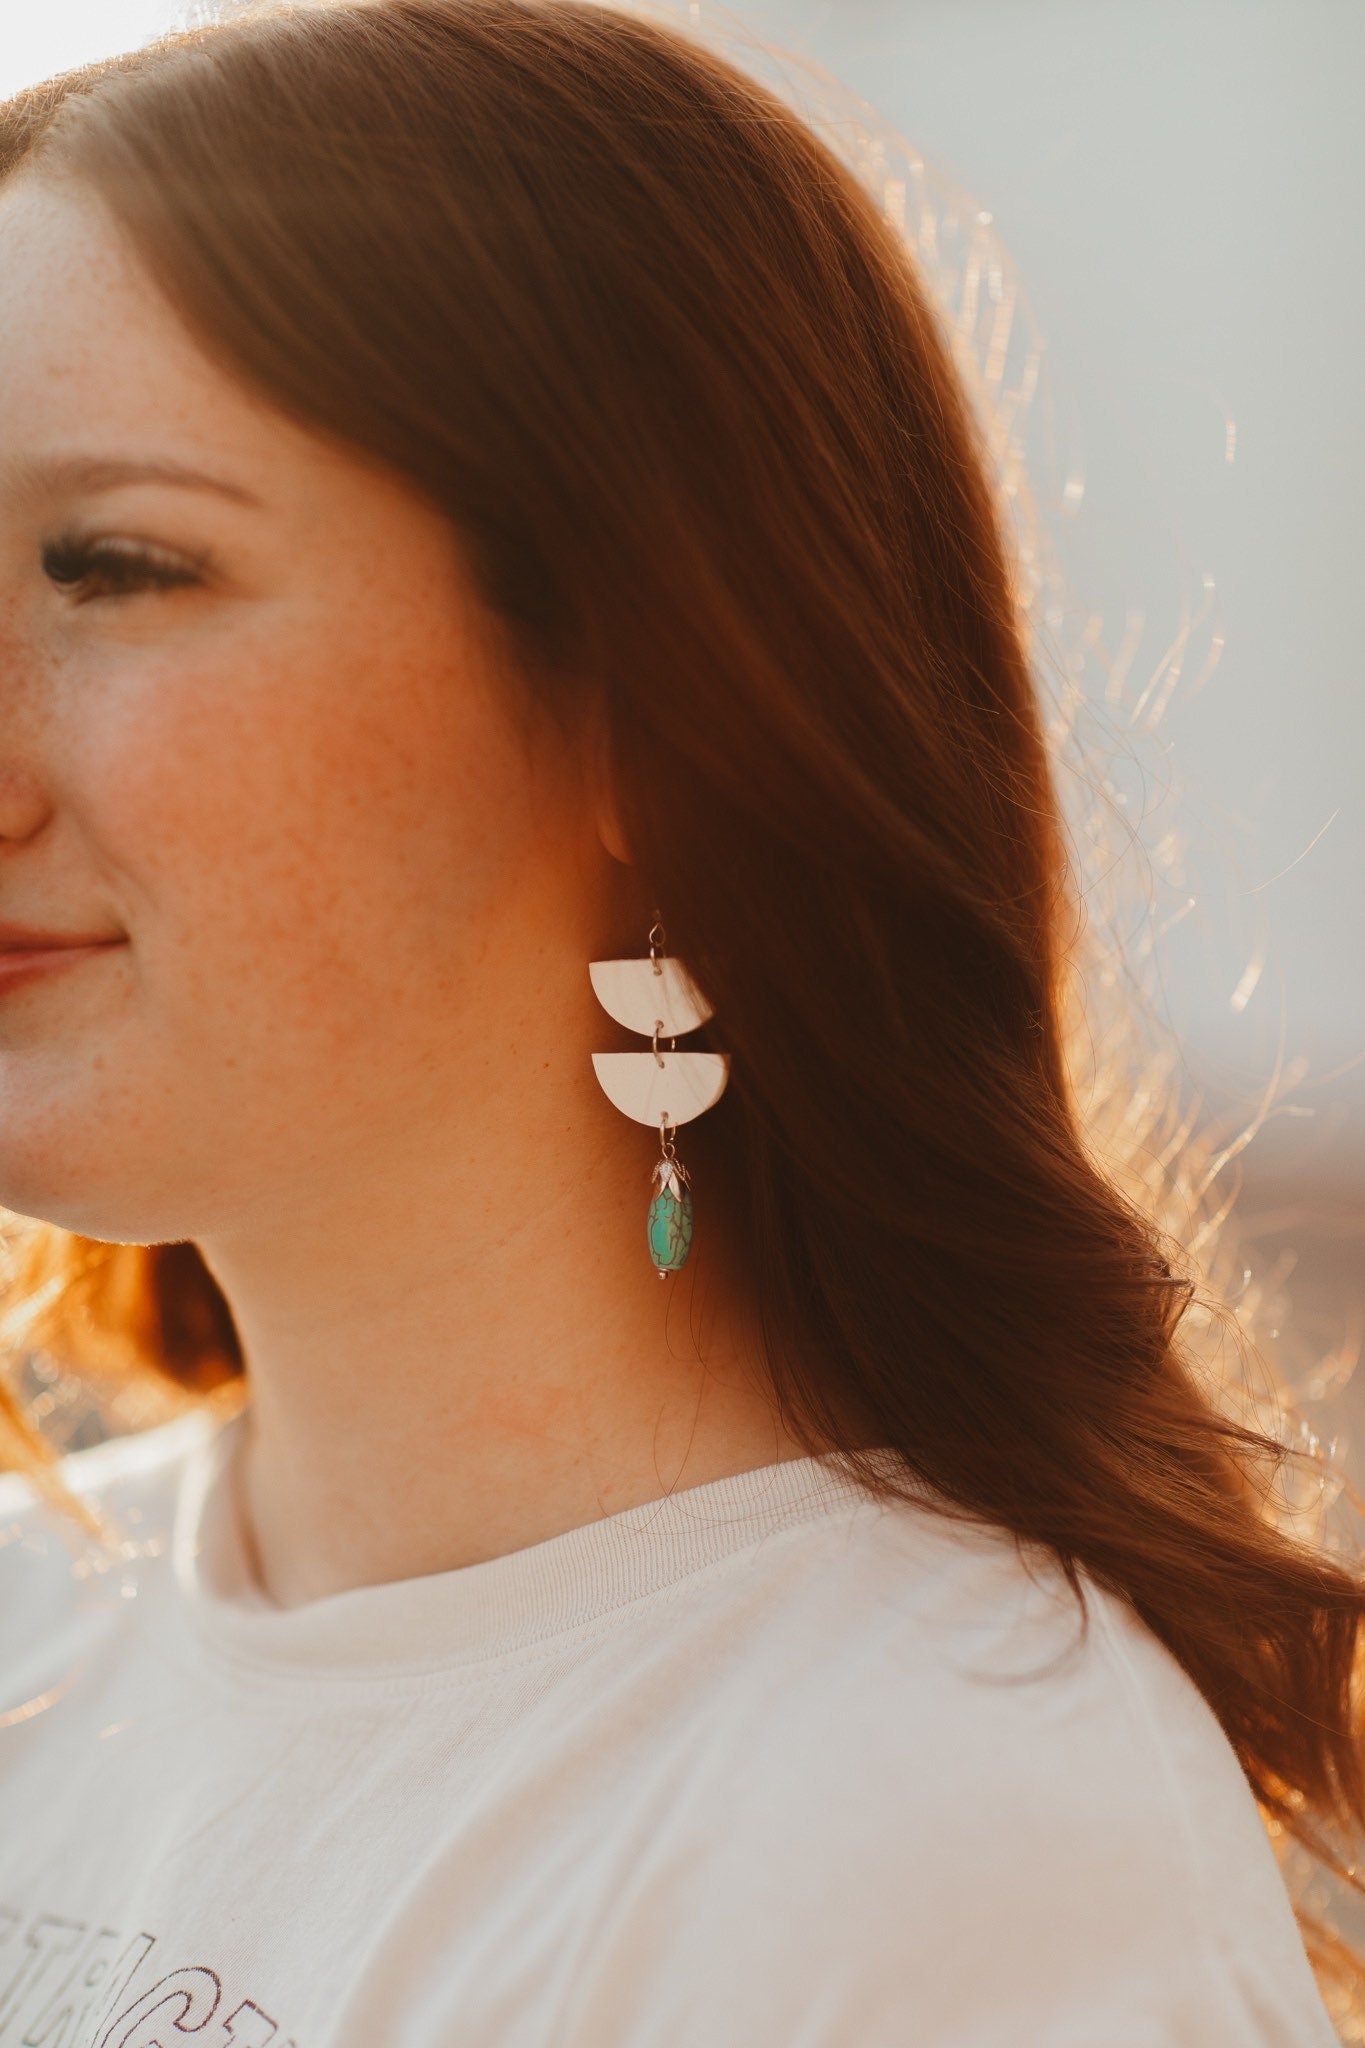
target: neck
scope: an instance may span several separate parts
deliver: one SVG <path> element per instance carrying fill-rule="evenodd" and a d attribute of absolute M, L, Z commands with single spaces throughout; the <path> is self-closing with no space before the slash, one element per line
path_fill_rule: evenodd
<path fill-rule="evenodd" d="M 248 1537 L 264 1591 L 285 1608 L 347 1589 L 473 1565 L 680 1489 L 807 1453 L 780 1425 L 758 1361 L 754 1313 L 736 1270 L 718 1189 L 699 1187 L 696 1239 L 683 1271 L 660 1281 L 645 1249 L 651 1134 L 609 1109 L 587 1061 L 542 1063 L 521 1046 L 515 1072 L 544 1075 L 544 1113 L 517 1117 L 496 1085 L 454 1118 L 407 1117 L 414 1140 L 366 1163 L 334 1160 L 287 1216 L 257 1217 L 252 1230 L 211 1236 L 199 1244 L 230 1305 L 243 1344 L 249 1404 L 242 1475 Z"/>

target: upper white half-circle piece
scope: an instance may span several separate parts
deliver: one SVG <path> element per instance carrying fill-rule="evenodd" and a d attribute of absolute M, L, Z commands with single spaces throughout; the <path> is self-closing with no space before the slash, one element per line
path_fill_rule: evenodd
<path fill-rule="evenodd" d="M 661 1055 L 662 1065 L 651 1052 L 593 1053 L 593 1066 L 602 1088 L 616 1108 L 630 1118 L 658 1129 L 663 1115 L 675 1126 L 689 1122 L 714 1104 L 725 1090 L 729 1071 L 729 1054 L 698 1052 L 674 1052 Z"/>
<path fill-rule="evenodd" d="M 659 1020 L 663 1037 L 680 1036 L 695 1029 L 713 1014 L 682 963 L 677 958 L 660 955 L 656 963 L 647 957 L 590 962 L 589 969 L 592 985 L 601 1005 L 616 1022 L 651 1038 Z"/>

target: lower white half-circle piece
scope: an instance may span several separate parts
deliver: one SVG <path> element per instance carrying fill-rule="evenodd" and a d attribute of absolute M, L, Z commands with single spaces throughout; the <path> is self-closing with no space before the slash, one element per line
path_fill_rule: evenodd
<path fill-rule="evenodd" d="M 729 1077 L 729 1054 L 673 1051 L 662 1055 L 662 1065 L 652 1052 L 593 1053 L 593 1066 L 600 1084 L 615 1107 L 628 1117 L 658 1129 L 664 1113 L 671 1125 L 682 1125 L 703 1113 L 721 1097 Z"/>

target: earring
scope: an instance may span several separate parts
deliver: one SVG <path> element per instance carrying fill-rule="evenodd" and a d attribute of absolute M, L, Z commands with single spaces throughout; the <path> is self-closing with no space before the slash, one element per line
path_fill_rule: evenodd
<path fill-rule="evenodd" d="M 709 1020 L 712 1012 L 680 961 L 664 954 L 665 932 L 657 914 L 649 935 L 649 957 L 590 962 L 589 971 L 594 992 L 607 1013 L 626 1028 L 651 1038 L 651 1052 L 594 1053 L 594 1071 L 606 1095 L 624 1115 L 659 1130 L 661 1154 L 652 1171 L 654 1190 L 647 1213 L 646 1237 L 651 1258 L 661 1280 L 685 1265 L 692 1244 L 693 1214 L 689 1173 L 677 1157 L 672 1136 L 678 1126 L 702 1114 L 718 1100 L 728 1082 L 729 1054 L 675 1050 L 677 1039 Z M 661 1035 L 670 1039 L 668 1054 L 660 1050 Z"/>

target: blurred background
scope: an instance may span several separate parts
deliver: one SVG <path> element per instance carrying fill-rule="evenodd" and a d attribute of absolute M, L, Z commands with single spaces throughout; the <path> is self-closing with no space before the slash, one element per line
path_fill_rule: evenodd
<path fill-rule="evenodd" d="M 1365 170 L 1356 97 L 1365 69 L 1365 10 L 1341 0 L 963 0 L 750 0 L 690 12 L 788 50 L 831 73 L 992 217 L 1045 344 L 1056 475 L 1032 480 L 1075 595 L 1139 696 L 1145 682 L 1173 684 L 1153 760 L 1176 801 L 1154 830 L 1178 823 L 1189 906 L 1161 939 L 1161 1008 L 1179 1035 L 1188 1086 L 1233 1128 L 1253 1115 L 1280 1062 L 1293 1085 L 1241 1157 L 1237 1213 L 1250 1251 L 1289 1288 L 1283 1307 L 1310 1344 L 1358 1346 L 1365 1310 L 1365 706 L 1355 615 L 1365 401 L 1356 350 L 1365 326 L 1365 282 L 1356 252 Z M 0 92 L 140 42 L 199 11 L 163 0 L 46 0 L 42 9 L 11 10 L 0 34 Z M 1333 1402 L 1359 1484 L 1365 1443 L 1365 1376 L 1355 1375 Z"/>
<path fill-rule="evenodd" d="M 1188 1086 L 1230 1130 L 1253 1116 L 1281 1058 L 1293 1085 L 1242 1154 L 1236 1211 L 1247 1248 L 1307 1348 L 1359 1348 L 1365 1302 L 1365 678 L 1349 595 L 1365 533 L 1359 483 L 1365 451 L 1365 392 L 1354 351 L 1365 328 L 1365 276 L 1349 245 L 1365 182 L 1355 90 L 1365 56 L 1365 11 L 1339 0 L 1015 0 L 752 0 L 726 13 L 831 71 L 982 207 L 1011 255 L 1045 346 L 1056 474 L 1031 479 L 1077 604 L 1101 623 L 1109 654 L 1129 662 L 1129 698 L 1183 657 L 1154 755 L 1173 798 L 1151 830 L 1180 830 L 1191 911 L 1160 940 L 1161 1007 L 1182 1042 Z M 1365 1472 L 1365 1383 L 1350 1382 L 1322 1419 L 1348 1444 L 1357 1485 Z"/>

